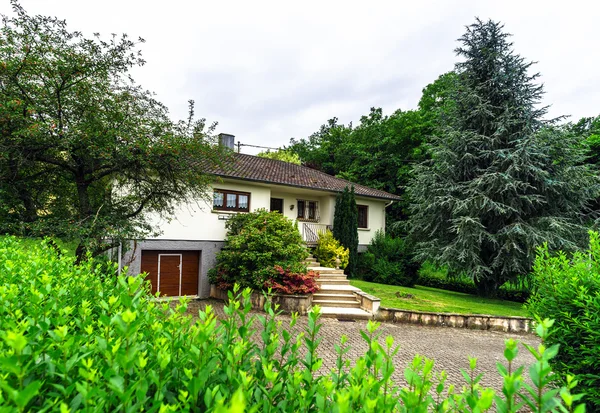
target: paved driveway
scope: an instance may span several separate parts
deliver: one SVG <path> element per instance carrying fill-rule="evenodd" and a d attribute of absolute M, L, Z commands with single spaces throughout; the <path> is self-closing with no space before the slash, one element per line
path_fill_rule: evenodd
<path fill-rule="evenodd" d="M 503 361 L 504 341 L 510 337 L 535 346 L 539 345 L 539 339 L 533 335 L 523 335 L 508 333 L 439 327 L 429 327 L 404 324 L 382 323 L 379 329 L 382 345 L 386 336 L 391 335 L 400 346 L 400 350 L 396 357 L 396 371 L 393 376 L 397 383 L 404 384 L 403 371 L 417 353 L 435 360 L 435 371 L 445 370 L 448 374 L 447 384 L 454 384 L 460 389 L 464 383 L 460 368 L 468 369 L 468 356 L 478 357 L 478 373 L 484 373 L 481 385 L 501 390 L 502 380 L 497 371 L 496 362 Z M 351 348 L 347 356 L 354 361 L 368 349 L 360 334 L 360 330 L 366 330 L 366 321 L 360 320 L 349 322 L 323 318 L 320 334 L 323 339 L 319 348 L 319 356 L 323 358 L 325 371 L 335 367 L 336 356 L 334 345 L 338 344 L 342 335 L 346 335 Z M 222 316 L 222 302 L 215 300 L 202 300 L 190 303 L 189 312 L 194 314 L 208 304 L 212 305 L 218 315 Z M 535 360 L 522 345 L 515 365 L 530 365 Z M 306 325 L 306 317 L 300 317 L 294 331 L 300 332 Z M 278 317 L 286 327 L 291 317 L 282 315 Z"/>

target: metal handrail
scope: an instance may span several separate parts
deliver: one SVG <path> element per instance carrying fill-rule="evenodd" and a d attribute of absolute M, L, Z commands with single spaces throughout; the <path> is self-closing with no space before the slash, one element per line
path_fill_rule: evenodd
<path fill-rule="evenodd" d="M 302 236 L 304 241 L 308 244 L 316 244 L 319 238 L 319 234 L 326 231 L 327 229 L 331 230 L 332 226 L 327 224 L 318 223 L 314 223 L 304 222 L 302 225 Z"/>

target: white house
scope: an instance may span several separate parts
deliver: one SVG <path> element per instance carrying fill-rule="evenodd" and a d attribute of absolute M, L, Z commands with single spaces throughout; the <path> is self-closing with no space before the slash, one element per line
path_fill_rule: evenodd
<path fill-rule="evenodd" d="M 214 176 L 212 187 L 212 202 L 200 201 L 196 204 L 180 206 L 174 219 L 169 222 L 156 219 L 156 226 L 163 232 L 159 238 L 134 241 L 124 260 L 132 274 L 148 272 L 154 291 L 160 290 L 162 294 L 172 296 L 191 295 L 203 298 L 209 296 L 211 290 L 206 272 L 214 266 L 216 253 L 223 247 L 226 236 L 225 222 L 231 215 L 263 208 L 281 213 L 297 222 L 304 239 L 309 245 L 315 242 L 319 231 L 332 226 L 333 222 L 336 195 L 347 186 L 354 186 L 358 211 L 359 251 L 364 250 L 371 241 L 377 230 L 385 229 L 385 210 L 398 196 L 382 191 L 349 182 L 310 168 L 285 162 L 235 152 L 220 168 L 213 167 L 206 171 Z M 233 148 L 233 135 L 221 135 L 221 143 Z"/>

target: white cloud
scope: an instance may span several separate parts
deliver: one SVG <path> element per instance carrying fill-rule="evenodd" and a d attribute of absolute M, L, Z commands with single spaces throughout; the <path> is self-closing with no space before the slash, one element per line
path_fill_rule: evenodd
<path fill-rule="evenodd" d="M 600 6 L 594 1 L 549 2 L 545 1 L 370 1 L 315 1 L 293 2 L 271 1 L 171 1 L 111 0 L 92 2 L 69 0 L 21 0 L 21 4 L 31 13 L 54 15 L 67 20 L 69 27 L 89 33 L 126 33 L 135 38 L 140 36 L 148 40 L 141 47 L 148 64 L 134 72 L 135 78 L 145 87 L 156 92 L 159 99 L 169 107 L 175 118 L 185 117 L 188 98 L 196 101 L 196 113 L 220 124 L 219 130 L 235 134 L 241 142 L 258 145 L 279 146 L 288 143 L 290 137 L 306 137 L 328 119 L 337 115 L 342 122 L 356 121 L 373 106 L 382 106 L 385 112 L 416 107 L 423 87 L 454 66 L 456 40 L 476 16 L 502 21 L 513 35 L 516 51 L 528 59 L 537 61 L 547 92 L 544 103 L 552 105 L 550 115 L 594 116 L 600 113 L 600 83 L 597 73 L 600 61 L 596 23 L 600 15 Z"/>

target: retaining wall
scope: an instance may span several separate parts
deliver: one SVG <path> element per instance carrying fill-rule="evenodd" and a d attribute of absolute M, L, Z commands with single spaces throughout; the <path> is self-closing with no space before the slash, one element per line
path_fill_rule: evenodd
<path fill-rule="evenodd" d="M 439 313 L 401 310 L 392 308 L 380 307 L 378 312 L 374 315 L 376 320 L 389 322 L 417 324 L 429 326 L 439 326 L 474 329 L 521 333 L 528 333 L 532 331 L 532 320 L 524 317 L 511 317 L 484 315 L 469 315 L 449 313 Z"/>

